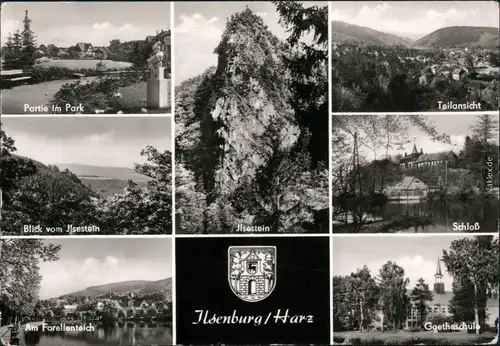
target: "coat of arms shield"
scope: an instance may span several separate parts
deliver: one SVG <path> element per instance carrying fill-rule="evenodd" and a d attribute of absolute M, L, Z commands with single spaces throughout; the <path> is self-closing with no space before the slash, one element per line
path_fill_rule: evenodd
<path fill-rule="evenodd" d="M 276 257 L 277 251 L 275 246 L 231 246 L 228 250 L 228 279 L 232 292 L 241 299 L 248 302 L 256 302 L 261 301 L 268 297 L 275 288 L 276 280 Z"/>

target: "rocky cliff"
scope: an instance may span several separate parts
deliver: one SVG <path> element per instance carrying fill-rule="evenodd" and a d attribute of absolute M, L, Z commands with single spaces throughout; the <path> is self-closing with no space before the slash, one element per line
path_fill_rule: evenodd
<path fill-rule="evenodd" d="M 265 25 L 262 19 L 248 9 L 232 16 L 227 24 L 220 43 L 215 49 L 218 59 L 217 66 L 209 69 L 199 76 L 185 81 L 176 89 L 176 161 L 194 174 L 196 189 L 204 193 L 206 197 L 204 214 L 212 212 L 228 227 L 236 229 L 236 223 L 255 224 L 264 213 L 270 217 L 283 208 L 287 187 L 293 186 L 305 171 L 299 172 L 292 179 L 290 172 L 295 173 L 297 168 L 307 167 L 307 156 L 297 152 L 301 130 L 289 101 L 291 96 L 289 85 L 290 74 L 283 59 L 290 51 L 287 46 L 272 34 Z M 177 183 L 177 192 L 188 193 Z M 205 214 L 204 219 L 206 223 L 210 216 Z M 259 222 L 270 223 L 261 217 Z"/>

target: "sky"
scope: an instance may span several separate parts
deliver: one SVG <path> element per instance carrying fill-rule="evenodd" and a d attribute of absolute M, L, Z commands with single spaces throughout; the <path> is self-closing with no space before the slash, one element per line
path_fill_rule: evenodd
<path fill-rule="evenodd" d="M 1 31 L 2 47 L 9 33 L 14 33 L 17 29 L 22 30 L 25 10 L 28 10 L 28 15 L 32 22 L 32 29 L 36 35 L 38 44 L 54 44 L 59 47 L 66 47 L 73 46 L 79 42 L 87 42 L 97 46 L 107 46 L 111 40 L 118 39 L 122 41 L 143 40 L 149 35 L 155 35 L 157 31 L 170 29 L 170 2 L 121 2 L 118 7 L 116 2 L 14 2 L 2 3 L 1 20 Z"/>
<path fill-rule="evenodd" d="M 6 134 L 14 139 L 17 150 L 16 154 L 28 157 L 46 164 L 82 164 L 95 166 L 122 167 L 134 168 L 134 163 L 142 164 L 146 160 L 140 156 L 140 151 L 149 144 L 161 151 L 171 150 L 171 117 L 46 117 L 11 117 L 2 119 L 2 127 Z"/>
<path fill-rule="evenodd" d="M 459 114 L 428 115 L 426 118 L 433 122 L 438 133 L 445 133 L 450 135 L 450 144 L 434 141 L 426 134 L 416 127 L 409 127 L 407 140 L 411 141 L 402 147 L 396 146 L 389 150 L 389 155 L 394 156 L 398 154 L 404 155 L 405 152 L 409 154 L 412 152 L 414 141 L 418 151 L 422 148 L 424 153 L 431 153 L 442 152 L 451 150 L 458 155 L 463 148 L 466 136 L 471 134 L 470 126 L 475 124 L 476 120 L 476 116 L 465 113 L 457 113 Z M 359 154 L 371 160 L 375 158 L 372 150 L 362 146 L 359 150 Z M 381 148 L 375 151 L 376 158 L 380 159 L 385 157 L 385 148 Z"/>
<path fill-rule="evenodd" d="M 208 68 L 217 64 L 217 56 L 213 52 L 219 43 L 227 21 L 231 15 L 245 10 L 247 6 L 256 14 L 262 17 L 269 30 L 280 39 L 285 39 L 288 35 L 279 23 L 279 16 L 271 2 L 224 2 L 224 4 L 207 1 L 205 2 L 178 2 L 174 3 L 175 28 L 174 32 L 175 38 L 175 82 L 177 86 L 185 80 L 199 75 Z M 306 3 L 306 7 L 313 6 L 327 6 L 328 2 L 311 1 Z"/>
<path fill-rule="evenodd" d="M 366 265 L 370 269 L 372 276 L 378 276 L 379 271 L 386 262 L 392 261 L 404 268 L 405 276 L 410 279 L 410 284 L 406 287 L 411 290 L 421 276 L 432 289 L 435 280 L 434 276 L 437 266 L 437 259 L 443 255 L 443 249 L 448 250 L 452 241 L 464 238 L 464 236 L 457 235 L 433 236 L 400 236 L 396 235 L 386 236 L 373 236 L 367 235 L 362 237 L 356 236 L 333 237 L 332 242 L 333 261 L 332 266 L 333 275 L 349 275 Z M 453 281 L 451 277 L 446 271 L 446 266 L 441 261 L 441 267 L 446 291 L 451 291 Z"/>
<path fill-rule="evenodd" d="M 148 280 L 153 281 L 165 279 L 172 276 L 172 244 L 171 239 L 163 238 L 94 238 L 57 239 L 45 241 L 62 245 L 59 255 L 59 260 L 54 262 L 40 262 L 40 273 L 43 277 L 40 292 L 40 299 L 47 299 L 82 290 L 91 286 L 135 280 Z"/>
<path fill-rule="evenodd" d="M 451 26 L 482 26 L 499 27 L 499 6 L 497 1 L 396 1 L 392 2 L 372 1 L 335 1 L 330 3 L 330 20 L 341 21 L 351 24 L 367 27 L 387 33 L 402 35 L 412 39 L 418 39 L 440 28 Z"/>

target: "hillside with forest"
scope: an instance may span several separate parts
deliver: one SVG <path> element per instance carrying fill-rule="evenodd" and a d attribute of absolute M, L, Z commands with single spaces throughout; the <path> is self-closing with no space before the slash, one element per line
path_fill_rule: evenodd
<path fill-rule="evenodd" d="M 396 35 L 382 32 L 366 27 L 351 24 L 340 21 L 332 21 L 332 42 L 339 43 L 355 42 L 376 45 L 393 45 L 410 46 L 412 42 L 410 39 Z"/>
<path fill-rule="evenodd" d="M 67 234 L 67 226 L 87 227 L 101 234 L 163 234 L 171 232 L 172 207 L 171 155 L 169 151 L 161 152 L 150 146 L 146 146 L 140 154 L 146 158 L 146 164 L 136 165 L 134 176 L 147 177 L 137 183 L 131 180 L 115 179 L 110 181 L 118 181 L 124 188 L 114 190 L 100 191 L 87 181 L 95 177 L 86 177 L 87 182 L 66 168 L 62 170 L 56 165 L 46 165 L 28 158 L 16 155 L 15 140 L 0 129 L 1 144 L 0 161 L 2 168 L 0 172 L 0 185 L 3 201 L 0 225 L 1 232 L 6 235 L 23 235 L 25 225 L 40 226 L 42 234 L 55 235 Z M 93 181 L 105 182 L 109 180 L 94 179 Z M 129 178 L 133 173 L 126 169 Z M 56 232 L 48 231 L 55 228 Z"/>
<path fill-rule="evenodd" d="M 426 35 L 415 41 L 411 39 L 397 35 L 383 32 L 367 27 L 351 24 L 340 21 L 331 21 L 332 31 L 332 42 L 337 44 L 352 43 L 377 46 L 396 46 L 411 47 L 421 49 L 451 48 L 470 47 L 498 48 L 500 41 L 498 28 L 492 27 L 466 26 L 451 26 L 438 29 Z"/>
<path fill-rule="evenodd" d="M 94 297 L 112 292 L 117 294 L 130 293 L 138 294 L 137 293 L 149 294 L 163 290 L 170 293 L 172 289 L 172 279 L 170 278 L 156 281 L 141 280 L 127 281 L 88 287 L 83 290 L 66 294 L 64 296 L 87 297 Z"/>
<path fill-rule="evenodd" d="M 421 38 L 413 43 L 413 46 L 417 48 L 432 48 L 455 47 L 473 47 L 494 48 L 498 48 L 500 43 L 499 33 L 499 29 L 494 27 L 461 26 L 452 26 L 439 29 Z"/>
<path fill-rule="evenodd" d="M 271 232 L 326 232 L 328 227 L 328 165 L 327 46 L 327 8 L 294 6 L 286 3 L 274 2 L 284 24 L 292 33 L 287 41 L 282 41 L 270 32 L 263 20 L 249 9 L 231 16 L 215 52 L 218 56 L 218 66 L 209 68 L 200 76 L 184 81 L 176 90 L 176 191 L 178 231 L 182 233 L 233 233 L 238 225 L 270 227 Z M 309 29 L 315 32 L 315 41 L 308 49 L 300 50 L 299 37 Z M 304 17 L 304 23 L 295 23 L 286 19 Z"/>

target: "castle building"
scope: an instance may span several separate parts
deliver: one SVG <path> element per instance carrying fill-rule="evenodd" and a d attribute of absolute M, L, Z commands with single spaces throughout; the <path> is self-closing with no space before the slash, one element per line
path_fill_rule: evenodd
<path fill-rule="evenodd" d="M 438 166 L 447 164 L 448 166 L 453 165 L 457 162 L 458 156 L 452 151 L 439 152 L 437 153 L 424 154 L 423 149 L 417 150 L 415 142 L 411 154 L 404 153 L 404 157 L 400 158 L 399 164 L 401 169 L 418 168 Z"/>
<path fill-rule="evenodd" d="M 453 316 L 450 306 L 451 306 L 450 302 L 454 295 L 452 291 L 446 291 L 441 268 L 440 260 L 438 257 L 436 272 L 434 276 L 435 280 L 433 287 L 433 300 L 427 303 L 427 312 L 426 321 L 428 321 L 436 315 Z M 495 326 L 495 320 L 498 319 L 499 313 L 499 303 L 498 294 L 494 294 L 492 297 L 487 299 L 486 306 L 486 318 L 485 323 L 491 326 Z M 412 305 L 408 314 L 406 322 L 406 328 L 415 328 L 420 327 L 420 312 L 416 307 Z M 411 290 L 408 290 L 407 294 L 411 295 Z"/>

